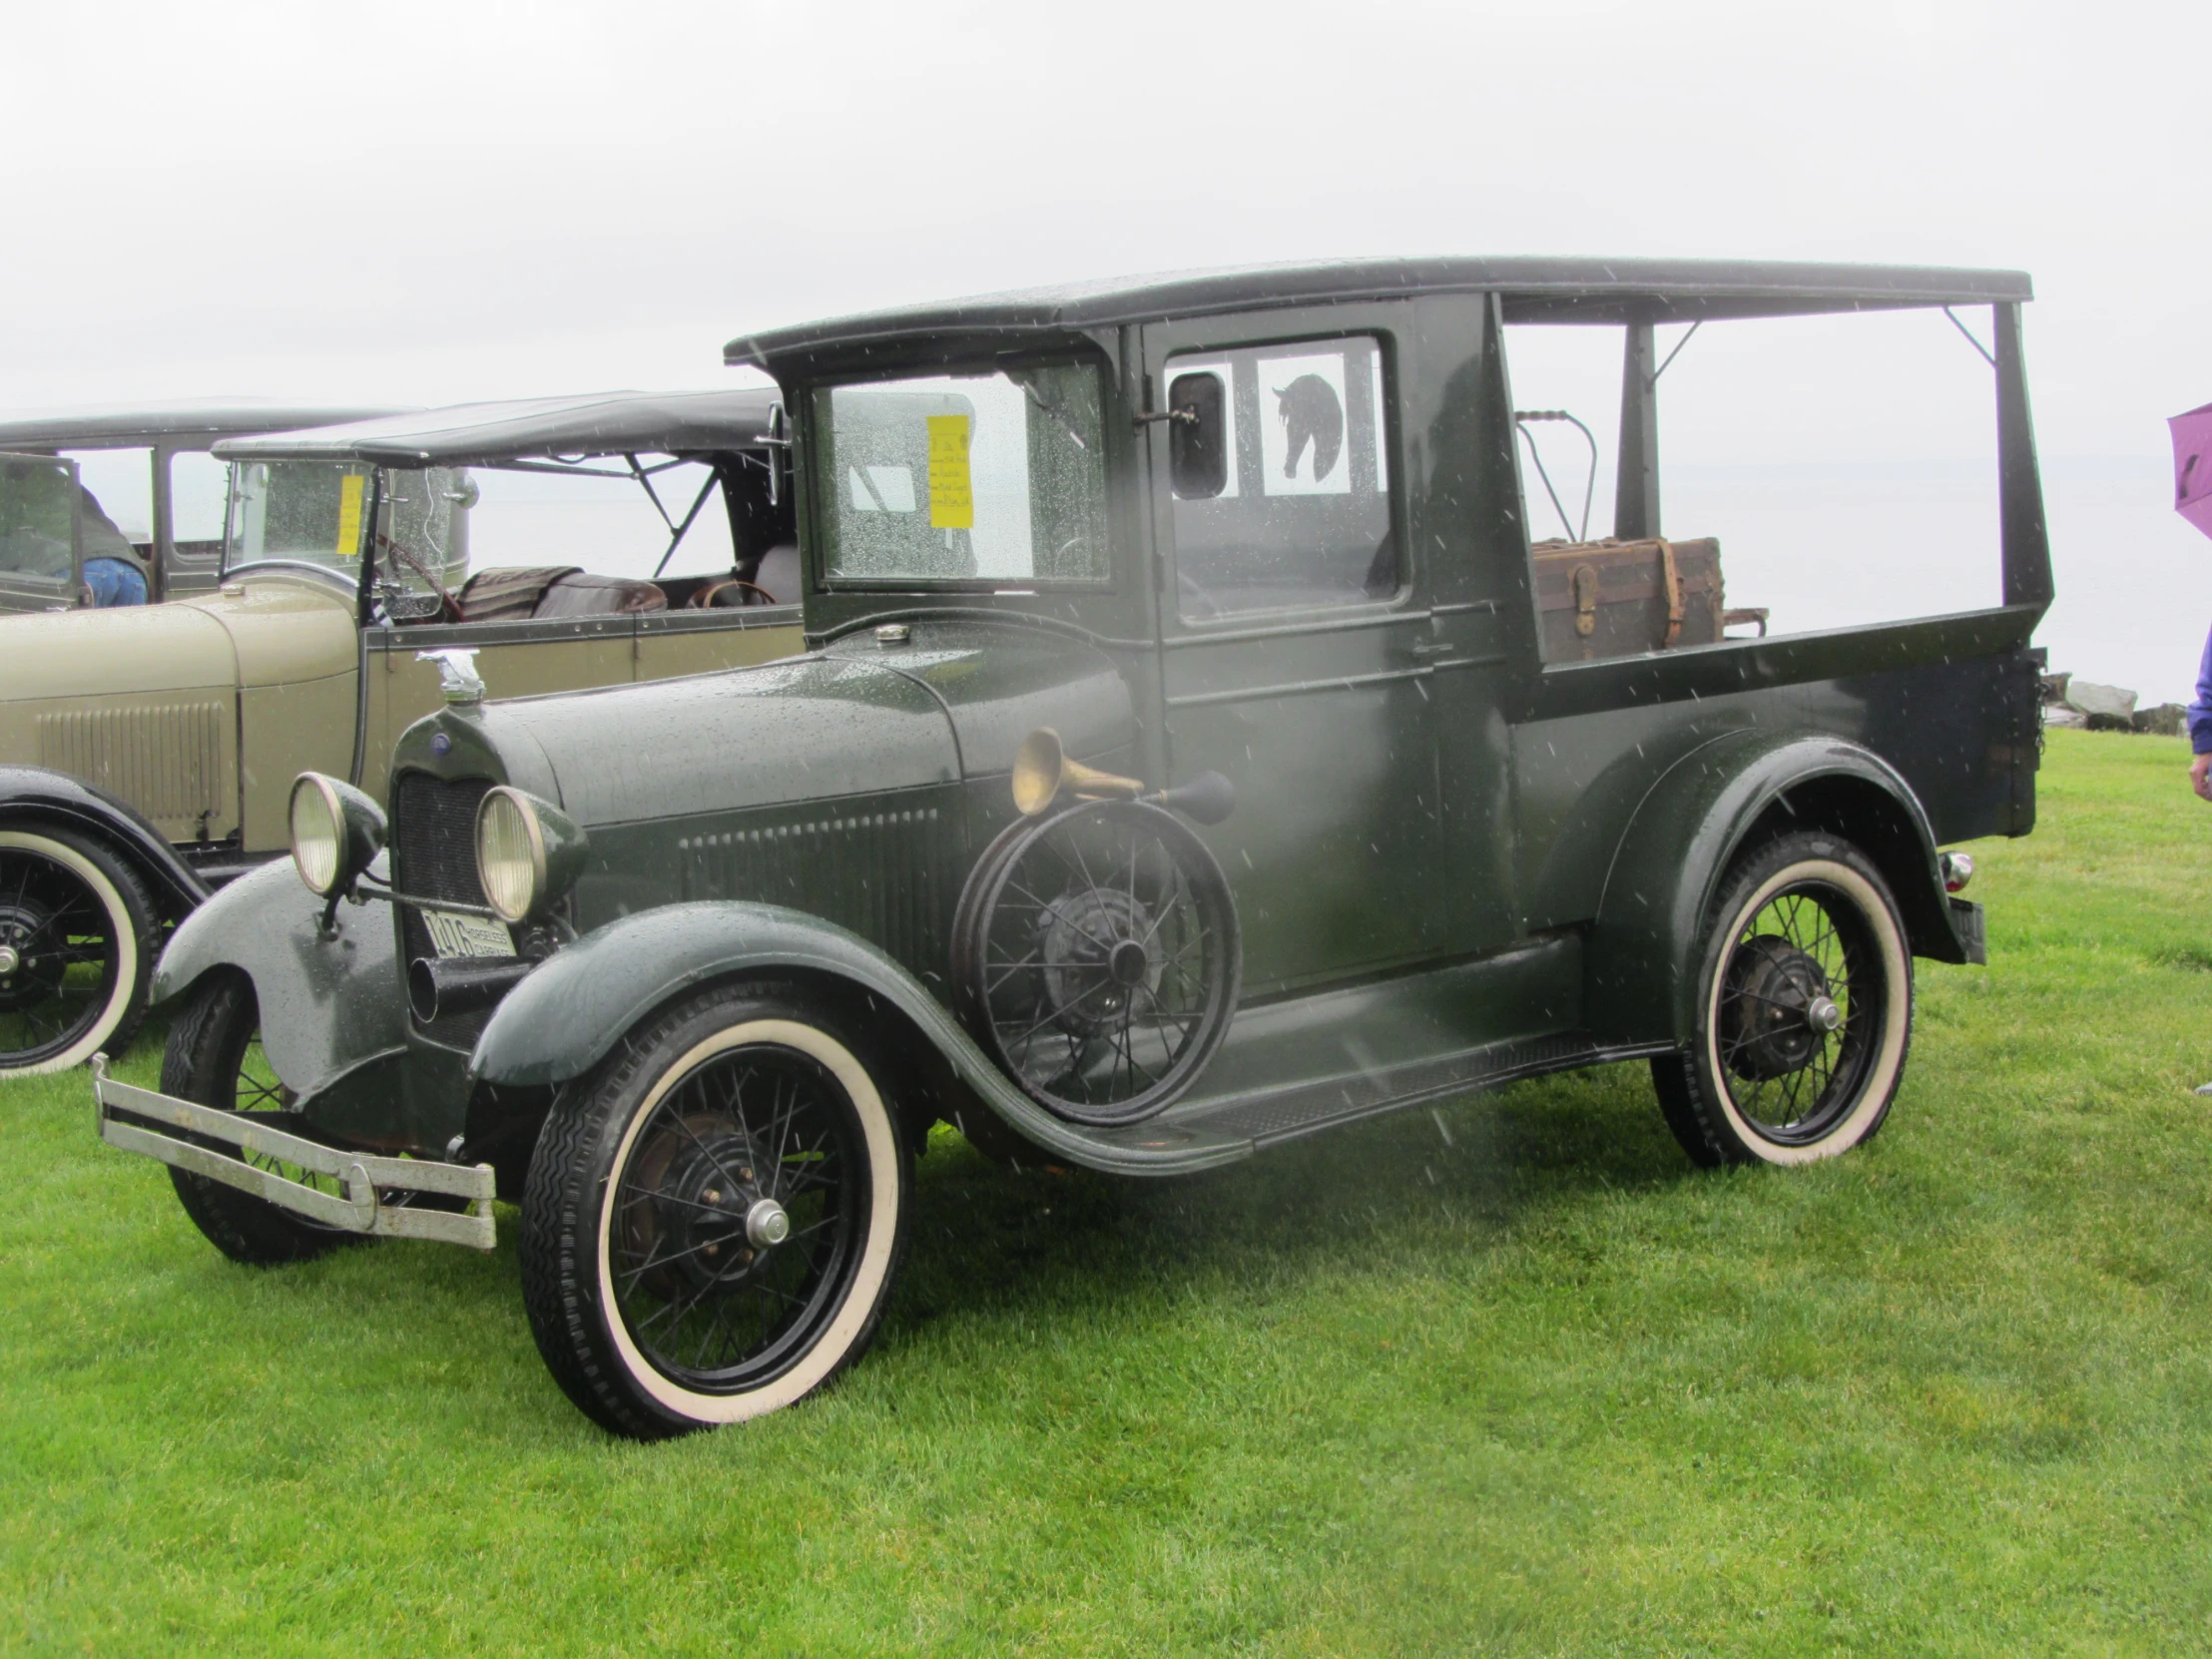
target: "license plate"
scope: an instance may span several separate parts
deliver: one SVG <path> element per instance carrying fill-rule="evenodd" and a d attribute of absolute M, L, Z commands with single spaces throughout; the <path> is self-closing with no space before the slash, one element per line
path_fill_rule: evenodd
<path fill-rule="evenodd" d="M 468 957 L 507 957 L 516 953 L 509 929 L 496 919 L 469 914 L 424 908 L 420 912 L 436 953 L 441 958 Z"/>

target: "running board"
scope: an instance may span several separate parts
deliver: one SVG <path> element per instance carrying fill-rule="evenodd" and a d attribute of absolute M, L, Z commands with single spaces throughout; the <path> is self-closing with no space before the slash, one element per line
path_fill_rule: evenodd
<path fill-rule="evenodd" d="M 219 1110 L 117 1081 L 109 1076 L 104 1052 L 93 1059 L 99 1134 L 108 1144 L 229 1186 L 327 1227 L 370 1236 L 408 1238 L 455 1244 L 487 1252 L 495 1249 L 494 1172 L 489 1164 L 470 1166 L 360 1154 L 326 1146 L 272 1127 L 263 1119 Z M 245 1161 L 245 1153 L 283 1162 L 339 1181 L 345 1196 L 338 1197 Z M 401 1195 L 431 1194 L 467 1200 L 466 1211 L 422 1209 L 387 1200 L 380 1189 Z"/>
<path fill-rule="evenodd" d="M 1115 1145 L 1177 1151 L 1234 1146 L 1248 1153 L 1361 1120 L 1436 1104 L 1532 1077 L 1670 1052 L 1663 1044 L 1607 1045 L 1583 1033 L 1570 1032 L 1480 1045 L 1391 1066 L 1364 1065 L 1286 1085 L 1248 1090 L 1177 1105 L 1156 1119 L 1123 1128 L 1090 1132 L 1095 1140 Z"/>

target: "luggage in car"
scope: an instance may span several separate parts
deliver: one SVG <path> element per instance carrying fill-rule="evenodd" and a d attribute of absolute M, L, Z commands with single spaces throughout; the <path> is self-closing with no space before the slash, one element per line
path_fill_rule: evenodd
<path fill-rule="evenodd" d="M 1554 540 L 1534 544 L 1532 549 L 1545 662 L 1568 662 L 1606 658 L 1715 643 L 1730 623 L 1758 622 L 1764 632 L 1764 611 L 1727 612 L 1718 544 L 1714 538 L 1674 541 L 1658 538 L 1623 541 L 1608 539 L 1577 543 Z"/>

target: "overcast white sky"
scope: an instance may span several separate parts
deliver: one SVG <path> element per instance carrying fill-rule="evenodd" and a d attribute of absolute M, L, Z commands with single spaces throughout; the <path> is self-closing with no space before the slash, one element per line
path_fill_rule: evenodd
<path fill-rule="evenodd" d="M 615 385 L 722 384 L 721 342 L 753 326 L 892 302 L 1066 278 L 1248 261 L 1405 253 L 1529 253 L 1767 257 L 2019 266 L 2036 277 L 2026 338 L 2062 591 L 2045 633 L 2055 665 L 2184 701 L 2212 611 L 2212 546 L 2171 514 L 2164 416 L 2212 399 L 2212 219 L 2203 210 L 2212 85 L 2212 6 L 2032 0 L 1865 0 L 1860 5 L 1582 0 L 1529 4 L 898 4 L 515 5 L 77 4 L 10 7 L 0 68 L 0 179 L 10 211 L 0 274 L 0 409 L 217 392 L 425 402 Z"/>

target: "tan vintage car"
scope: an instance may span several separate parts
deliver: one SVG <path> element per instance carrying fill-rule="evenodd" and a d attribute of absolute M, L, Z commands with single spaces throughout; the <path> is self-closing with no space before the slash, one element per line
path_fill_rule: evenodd
<path fill-rule="evenodd" d="M 479 681 L 497 698 L 644 681 L 761 662 L 801 650 L 796 541 L 781 410 L 772 391 L 621 393 L 464 406 L 217 444 L 230 469 L 219 575 L 213 590 L 168 603 L 0 619 L 0 1071 L 54 1071 L 124 1046 L 140 1019 L 161 938 L 217 885 L 287 849 L 287 793 L 302 770 L 346 778 L 380 793 L 397 735 L 440 704 L 443 685 Z"/>
<path fill-rule="evenodd" d="M 0 417 L 0 613 L 88 608 L 97 601 L 86 580 L 86 564 L 106 560 L 135 575 L 143 599 L 156 601 L 214 589 L 220 576 L 229 466 L 209 452 L 220 439 L 354 421 L 396 412 L 388 408 L 320 406 L 233 397 L 170 404 L 91 407 Z"/>

